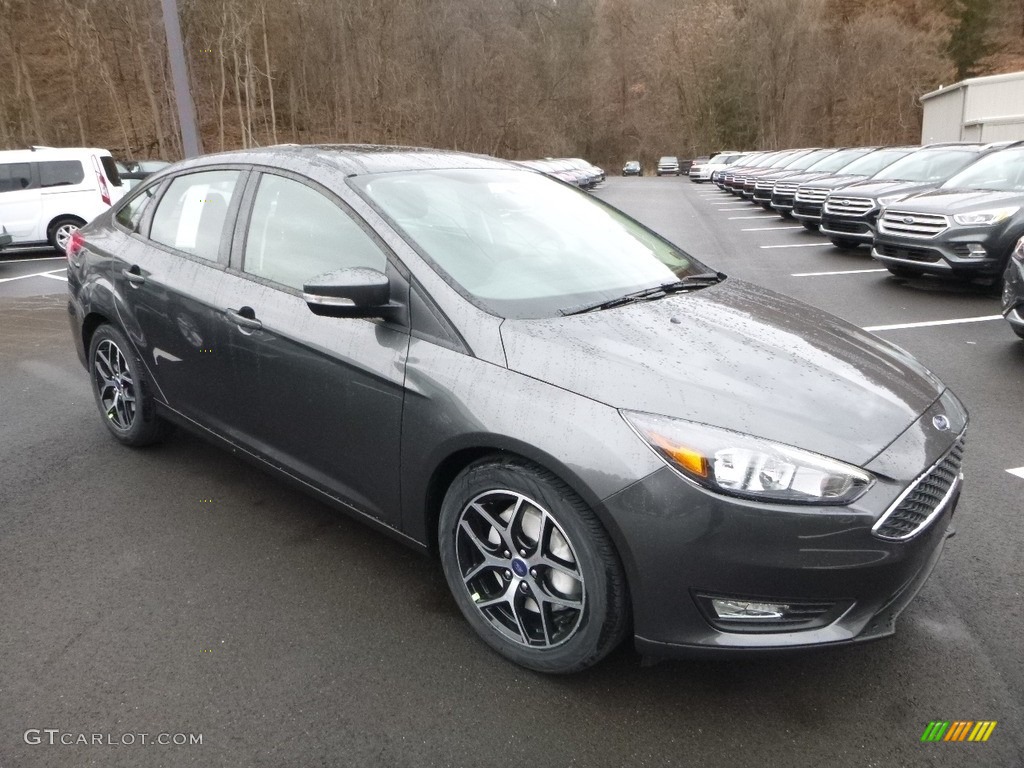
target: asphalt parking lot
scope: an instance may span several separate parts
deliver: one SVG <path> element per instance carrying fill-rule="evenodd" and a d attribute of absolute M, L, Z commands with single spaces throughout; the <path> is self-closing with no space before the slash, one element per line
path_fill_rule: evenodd
<path fill-rule="evenodd" d="M 61 261 L 42 251 L 0 256 L 0 766 L 511 766 L 1024 766 L 1024 665 L 1021 661 L 1024 458 L 1019 401 L 1024 381 L 1024 345 L 998 316 L 998 299 L 984 290 L 931 280 L 895 281 L 862 250 L 841 252 L 821 238 L 709 186 L 678 178 L 610 179 L 598 193 L 718 269 L 824 308 L 909 350 L 956 391 L 971 411 L 964 495 L 955 519 L 959 530 L 928 584 L 900 619 L 896 637 L 854 648 L 745 660 L 668 662 L 646 667 L 627 645 L 595 669 L 570 678 L 546 678 L 509 665 L 478 642 L 452 602 L 438 566 L 185 433 L 156 448 L 132 452 L 113 442 L 97 417 L 86 377 L 70 344 Z M 923 729 L 932 720 L 998 721 L 987 743 L 920 743 Z M 160 734 L 201 740 L 202 744 L 154 744 Z"/>

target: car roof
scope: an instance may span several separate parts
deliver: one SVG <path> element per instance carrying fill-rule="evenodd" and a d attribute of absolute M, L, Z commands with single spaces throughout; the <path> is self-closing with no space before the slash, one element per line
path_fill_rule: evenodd
<path fill-rule="evenodd" d="M 513 169 L 517 167 L 515 163 L 487 156 L 433 148 L 350 144 L 330 144 L 308 145 L 285 144 L 266 147 L 232 151 L 207 155 L 185 161 L 179 168 L 196 167 L 224 163 L 242 163 L 272 166 L 296 160 L 331 166 L 350 176 L 417 170 L 446 169 Z"/>
<path fill-rule="evenodd" d="M 69 159 L 92 155 L 99 155 L 103 156 L 112 154 L 107 150 L 101 148 L 81 147 L 37 147 L 28 149 L 8 150 L 0 150 L 0 162 L 29 162 L 50 159 Z"/>

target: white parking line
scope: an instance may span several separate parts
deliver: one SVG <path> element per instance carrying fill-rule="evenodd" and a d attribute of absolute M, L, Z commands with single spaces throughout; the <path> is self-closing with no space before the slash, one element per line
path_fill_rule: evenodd
<path fill-rule="evenodd" d="M 750 216 L 746 216 L 728 217 L 728 220 L 750 220 L 748 219 L 764 220 L 771 217 L 767 212 L 759 215 Z"/>
<path fill-rule="evenodd" d="M 1007 469 L 1006 471 L 1011 474 L 1020 478 L 1024 478 L 1024 467 L 1019 467 L 1017 468 Z"/>
<path fill-rule="evenodd" d="M 928 327 L 971 323 L 996 320 L 1003 320 L 1003 315 L 988 316 L 932 321 L 876 326 L 864 327 L 863 330 L 874 332 L 890 330 L 905 329 Z"/>
<path fill-rule="evenodd" d="M 779 231 L 786 230 L 803 229 L 802 225 L 798 225 L 794 226 L 779 226 L 769 227 L 747 228 L 740 229 L 745 232 L 770 231 Z"/>
<path fill-rule="evenodd" d="M 831 247 L 831 243 L 811 243 L 795 244 L 773 245 L 764 245 L 758 247 L 764 249 L 792 248 L 809 247 Z"/>
<path fill-rule="evenodd" d="M 66 260 L 66 256 L 59 256 L 57 257 L 52 257 L 9 259 L 0 258 L 0 265 L 12 263 L 27 262 L 31 261 L 34 262 L 44 262 L 50 260 Z"/>
<path fill-rule="evenodd" d="M 791 276 L 797 277 L 820 276 L 855 274 L 886 272 L 889 270 L 882 268 L 880 269 L 866 269 L 856 270 L 834 271 L 815 272 L 803 273 L 791 273 Z"/>
<path fill-rule="evenodd" d="M 62 281 L 66 282 L 67 278 L 65 274 L 42 273 L 38 276 Z M 62 272 L 65 270 L 61 270 Z"/>
<path fill-rule="evenodd" d="M 35 277 L 55 277 L 50 273 L 57 271 L 63 271 L 61 270 L 52 270 L 49 272 L 45 272 L 35 273 L 0 279 L 0 283 L 2 283 Z M 56 278 L 60 280 L 65 278 Z"/>

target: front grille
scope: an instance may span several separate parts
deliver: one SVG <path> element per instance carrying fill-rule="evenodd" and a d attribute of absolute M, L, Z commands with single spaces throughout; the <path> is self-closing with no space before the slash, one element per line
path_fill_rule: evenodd
<path fill-rule="evenodd" d="M 774 187 L 774 182 L 770 180 L 765 181 L 758 181 L 755 186 L 756 190 L 761 191 L 769 191 Z"/>
<path fill-rule="evenodd" d="M 942 509 L 959 478 L 965 439 L 961 436 L 947 455 L 934 466 L 902 495 L 894 506 L 881 517 L 872 530 L 877 537 L 892 540 L 906 540 L 918 534 Z"/>
<path fill-rule="evenodd" d="M 773 186 L 773 191 L 775 194 L 790 195 L 794 195 L 798 187 L 797 183 L 790 183 L 778 182 Z"/>
<path fill-rule="evenodd" d="M 793 206 L 793 212 L 796 214 L 813 217 L 820 217 L 822 208 L 820 204 L 809 203 L 800 201 L 798 197 Z"/>
<path fill-rule="evenodd" d="M 874 201 L 868 198 L 830 195 L 824 207 L 825 212 L 836 215 L 855 216 L 862 216 L 868 213 L 874 206 Z"/>
<path fill-rule="evenodd" d="M 896 246 L 887 244 L 878 244 L 876 240 L 875 249 L 881 255 L 899 259 L 922 262 L 933 263 L 939 262 L 942 257 L 938 252 L 925 248 L 917 248 Z"/>
<path fill-rule="evenodd" d="M 846 221 L 830 219 L 823 226 L 830 231 L 841 232 L 855 234 L 870 234 L 870 229 L 865 223 L 857 221 Z M 825 210 L 828 211 L 827 205 Z"/>
<path fill-rule="evenodd" d="M 823 204 L 830 190 L 804 186 L 797 189 L 795 199 L 799 202 L 804 202 L 818 204 Z"/>
<path fill-rule="evenodd" d="M 886 209 L 880 218 L 879 223 L 880 230 L 888 233 L 918 238 L 932 238 L 948 228 L 949 222 L 946 216 L 938 214 L 928 214 L 915 212 Z"/>

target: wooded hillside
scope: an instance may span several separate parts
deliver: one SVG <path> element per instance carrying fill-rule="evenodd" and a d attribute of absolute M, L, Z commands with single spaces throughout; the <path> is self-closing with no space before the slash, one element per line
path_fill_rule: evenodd
<path fill-rule="evenodd" d="M 966 75 L 1024 68 L 1024 0 L 179 0 L 196 105 L 206 151 L 283 142 L 380 142 L 456 148 L 507 157 L 580 156 L 609 164 L 668 153 L 689 156 L 720 148 L 918 141 L 921 94 Z M 11 148 L 32 144 L 104 146 L 122 159 L 181 156 L 159 0 L 0 0 L 0 146 Z"/>

